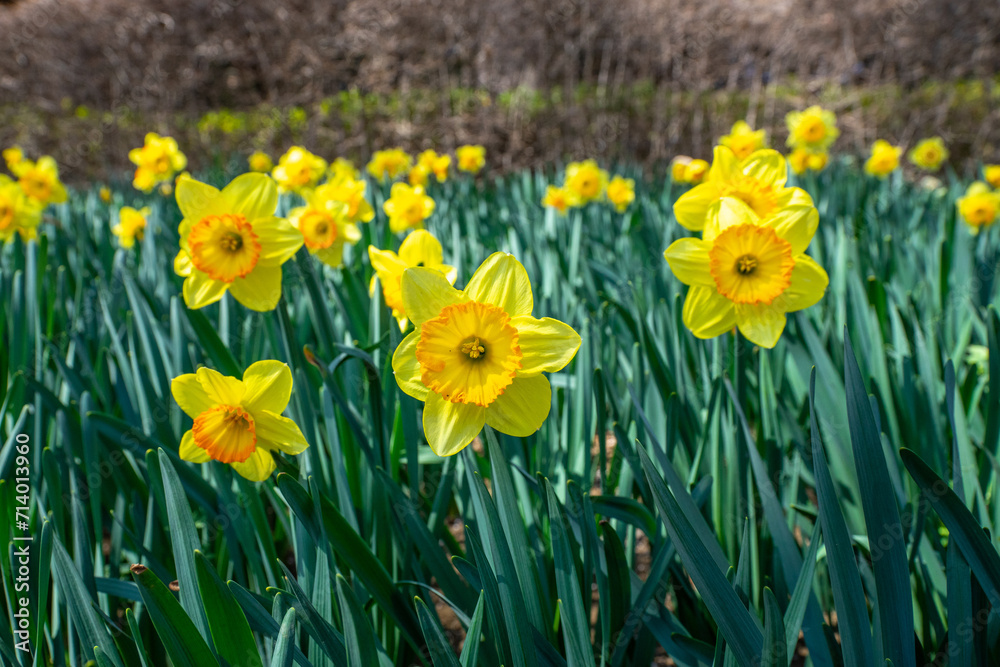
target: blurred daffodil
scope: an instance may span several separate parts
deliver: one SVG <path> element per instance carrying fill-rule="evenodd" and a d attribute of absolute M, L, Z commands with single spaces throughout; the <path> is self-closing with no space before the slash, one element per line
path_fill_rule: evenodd
<path fill-rule="evenodd" d="M 939 170 L 941 166 L 949 157 L 949 153 L 941 137 L 933 137 L 921 140 L 908 154 L 908 158 L 912 164 L 925 171 L 935 172 Z"/>
<path fill-rule="evenodd" d="M 337 182 L 348 179 L 360 179 L 360 174 L 352 161 L 343 157 L 337 157 L 329 166 L 330 182 Z"/>
<path fill-rule="evenodd" d="M 67 199 L 67 192 L 59 177 L 59 172 L 57 164 L 51 156 L 44 156 L 35 161 L 24 159 L 19 160 L 12 171 L 18 178 L 18 182 L 21 188 L 28 197 L 44 207 L 51 203 L 64 203 Z"/>
<path fill-rule="evenodd" d="M 7 176 L 0 174 L 0 242 L 9 242 L 17 233 L 24 240 L 29 240 L 35 238 L 37 234 L 37 229 L 41 221 L 44 205 L 37 201 L 28 197 L 19 184 Z"/>
<path fill-rule="evenodd" d="M 13 173 L 16 165 L 25 158 L 24 152 L 20 147 L 15 145 L 7 148 L 2 151 L 2 156 L 9 170 Z"/>
<path fill-rule="evenodd" d="M 601 197 L 604 193 L 608 183 L 608 173 L 599 167 L 595 160 L 587 160 L 580 162 L 574 162 L 569 164 L 566 169 L 564 187 L 575 195 L 580 205 L 584 205 Z"/>
<path fill-rule="evenodd" d="M 349 222 L 355 223 L 364 222 L 370 222 L 374 217 L 374 209 L 365 197 L 367 183 L 363 180 L 347 176 L 342 176 L 331 181 L 328 185 L 330 186 L 329 193 L 330 197 L 346 204 L 346 216 Z"/>
<path fill-rule="evenodd" d="M 485 164 L 485 158 L 486 148 L 480 145 L 463 145 L 456 150 L 457 168 L 461 171 L 472 174 L 476 174 L 482 169 Z"/>
<path fill-rule="evenodd" d="M 271 172 L 274 166 L 272 158 L 266 153 L 258 150 L 251 154 L 248 159 L 248 166 L 251 172 L 266 173 Z"/>
<path fill-rule="evenodd" d="M 272 169 L 272 176 L 282 192 L 291 192 L 300 193 L 306 188 L 314 187 L 325 174 L 327 167 L 326 161 L 300 146 L 293 146 L 281 156 L 278 164 Z"/>
<path fill-rule="evenodd" d="M 899 146 L 895 146 L 884 140 L 878 140 L 873 144 L 871 155 L 866 161 L 864 167 L 865 172 L 873 176 L 880 178 L 884 178 L 897 169 L 899 165 L 899 159 L 903 149 Z"/>
<path fill-rule="evenodd" d="M 635 199 L 634 183 L 634 179 L 627 179 L 617 175 L 612 178 L 607 187 L 606 192 L 606 196 L 609 202 L 616 208 L 617 212 L 621 213 L 625 212 L 628 207 Z"/>
<path fill-rule="evenodd" d="M 400 233 L 407 230 L 423 228 L 423 223 L 433 212 L 435 208 L 435 203 L 433 199 L 425 194 L 424 190 L 421 186 L 412 187 L 403 183 L 396 183 L 391 187 L 390 198 L 382 204 L 384 211 L 389 218 L 390 228 L 393 233 Z"/>
<path fill-rule="evenodd" d="M 347 204 L 336 198 L 337 185 L 325 184 L 304 192 L 306 206 L 294 208 L 288 214 L 290 224 L 301 232 L 305 245 L 310 253 L 329 266 L 336 268 L 342 264 L 345 244 L 356 244 L 361 238 L 361 233 L 357 226 L 349 218 Z"/>
<path fill-rule="evenodd" d="M 825 168 L 828 162 L 828 153 L 824 152 L 813 152 L 804 148 L 796 148 L 788 155 L 787 160 L 789 166 L 793 173 L 797 175 L 801 175 L 808 171 L 820 171 Z"/>
<path fill-rule="evenodd" d="M 276 451 L 295 456 L 310 446 L 296 423 L 282 414 L 290 401 L 293 379 L 289 367 L 282 362 L 268 360 L 254 363 L 244 373 L 241 380 L 204 367 L 193 373 L 179 376 L 171 382 L 171 391 L 174 399 L 184 412 L 194 420 L 193 427 L 185 433 L 180 444 L 179 455 L 184 460 L 195 463 L 203 463 L 214 460 L 231 465 L 241 476 L 251 481 L 264 481 L 276 468 L 272 453 Z"/>
<path fill-rule="evenodd" d="M 137 240 L 142 240 L 147 226 L 147 217 L 150 213 L 149 206 L 138 209 L 126 206 L 121 208 L 119 212 L 119 222 L 111 230 L 118 239 L 120 246 L 127 249 L 132 248 Z"/>
<path fill-rule="evenodd" d="M 987 184 L 981 181 L 976 181 L 969 186 L 964 196 L 958 199 L 957 204 L 958 211 L 961 217 L 968 225 L 972 234 L 978 234 L 980 230 L 993 224 L 996 220 L 1000 207 L 1000 193 L 992 191 Z"/>
<path fill-rule="evenodd" d="M 530 282 L 523 266 L 512 256 L 500 251 L 488 257 L 472 277 L 464 291 L 455 290 L 441 272 L 425 268 L 410 268 L 403 273 L 401 292 L 405 312 L 417 328 L 397 346 L 392 363 L 395 377 L 402 391 L 424 402 L 423 417 L 424 434 L 432 450 L 440 456 L 452 456 L 466 447 L 486 424 L 503 433 L 524 438 L 538 430 L 548 415 L 552 403 L 550 383 L 542 373 L 559 371 L 571 361 L 580 346 L 581 338 L 569 325 L 551 318 L 532 318 L 533 300 Z"/>
<path fill-rule="evenodd" d="M 145 135 L 144 146 L 129 151 L 129 158 L 137 167 L 133 183 L 135 188 L 147 193 L 160 183 L 171 181 L 176 173 L 183 171 L 187 164 L 187 158 L 179 149 L 177 141 L 170 137 L 162 137 L 155 133 L 150 132 Z"/>
<path fill-rule="evenodd" d="M 549 185 L 541 202 L 543 206 L 554 209 L 559 213 L 565 215 L 568 209 L 579 205 L 580 200 L 574 192 L 565 187 Z"/>
<path fill-rule="evenodd" d="M 828 284 L 827 272 L 805 253 L 818 225 L 818 213 L 813 206 L 799 205 L 776 209 L 763 218 L 742 200 L 728 197 L 710 210 L 702 239 L 685 238 L 675 241 L 664 254 L 674 274 L 681 282 L 690 286 L 683 309 L 683 322 L 698 338 L 712 338 L 737 327 L 746 338 L 761 347 L 770 348 L 776 344 L 785 326 L 786 313 L 807 308 L 821 299 Z"/>
<path fill-rule="evenodd" d="M 984 179 L 992 188 L 1000 188 L 1000 165 L 984 165 L 983 172 Z"/>
<path fill-rule="evenodd" d="M 102 186 L 99 190 L 99 197 L 102 202 L 106 204 L 110 203 L 112 199 L 112 193 L 110 189 L 106 186 Z"/>
<path fill-rule="evenodd" d="M 813 153 L 824 153 L 840 134 L 836 124 L 836 116 L 832 111 L 826 110 L 817 105 L 802 111 L 789 112 L 786 116 L 786 123 L 789 133 L 786 145 L 792 148 L 803 148 Z"/>
<path fill-rule="evenodd" d="M 376 151 L 365 168 L 371 176 L 382 181 L 395 179 L 409 172 L 412 165 L 412 156 L 399 148 Z"/>
<path fill-rule="evenodd" d="M 406 269 L 414 267 L 422 267 L 442 273 L 450 284 L 454 284 L 457 276 L 457 269 L 443 263 L 443 252 L 441 244 L 434 236 L 425 230 L 416 230 L 407 235 L 400 246 L 398 254 L 389 250 L 381 250 L 369 245 L 368 252 L 372 267 L 376 274 L 372 279 L 369 292 L 373 295 L 376 288 L 376 276 L 382 287 L 383 299 L 397 320 L 401 330 L 405 331 L 408 321 L 401 294 L 401 278 Z"/>
<path fill-rule="evenodd" d="M 719 144 L 728 147 L 739 160 L 747 158 L 754 152 L 768 147 L 765 130 L 754 130 L 746 121 L 737 121 L 731 128 L 730 134 L 722 136 L 719 140 Z"/>
<path fill-rule="evenodd" d="M 430 148 L 418 154 L 417 166 L 421 166 L 426 170 L 428 174 L 433 174 L 438 182 L 443 182 L 447 179 L 448 173 L 451 163 L 451 157 L 445 154 L 440 155 Z"/>
<path fill-rule="evenodd" d="M 174 262 L 175 273 L 186 278 L 182 292 L 188 308 L 197 309 L 218 301 L 228 290 L 243 306 L 256 311 L 270 311 L 277 305 L 281 295 L 281 267 L 303 244 L 303 235 L 286 220 L 274 216 L 278 201 L 277 186 L 271 178 L 263 174 L 244 174 L 236 178 L 221 191 L 191 178 L 181 179 L 177 185 L 177 202 L 183 217 L 179 229 L 181 249 Z"/>

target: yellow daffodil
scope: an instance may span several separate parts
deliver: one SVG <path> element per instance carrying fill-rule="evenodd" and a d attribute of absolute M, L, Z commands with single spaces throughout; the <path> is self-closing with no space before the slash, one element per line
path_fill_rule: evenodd
<path fill-rule="evenodd" d="M 366 168 L 369 174 L 379 180 L 391 180 L 408 173 L 412 165 L 412 157 L 400 148 L 375 151 Z"/>
<path fill-rule="evenodd" d="M 699 231 L 704 227 L 708 215 L 713 206 L 718 206 L 724 197 L 738 198 L 752 208 L 759 217 L 766 217 L 776 211 L 791 205 L 812 205 L 812 201 L 808 194 L 799 188 L 785 186 L 787 179 L 787 167 L 784 158 L 776 151 L 769 149 L 758 151 L 742 161 L 738 160 L 730 149 L 718 145 L 715 149 L 713 162 L 704 182 L 680 196 L 675 203 L 673 209 L 678 223 L 691 231 Z"/>
<path fill-rule="evenodd" d="M 693 159 L 688 156 L 683 155 L 679 155 L 674 157 L 671 163 L 671 178 L 673 182 L 683 184 L 690 183 L 687 179 L 687 168 Z"/>
<path fill-rule="evenodd" d="M 813 106 L 805 110 L 789 112 L 786 116 L 786 124 L 790 133 L 786 143 L 791 148 L 803 148 L 815 153 L 824 153 L 840 134 L 839 130 L 836 125 L 836 115 L 831 111 L 823 109 L 819 106 Z"/>
<path fill-rule="evenodd" d="M 112 193 L 110 189 L 106 186 L 102 186 L 99 190 L 99 197 L 102 202 L 106 204 L 110 203 L 112 198 Z"/>
<path fill-rule="evenodd" d="M 6 175 L 0 174 L 0 242 L 7 242 L 13 239 L 15 233 L 19 234 L 23 240 L 30 240 L 36 238 L 37 230 L 42 218 L 43 204 L 27 196 L 21 186 Z"/>
<path fill-rule="evenodd" d="M 393 233 L 400 233 L 409 229 L 423 229 L 423 221 L 431 215 L 436 207 L 433 199 L 425 194 L 422 187 L 414 187 L 401 183 L 396 183 L 391 187 L 390 198 L 382 204 L 384 211 L 389 218 L 390 228 Z"/>
<path fill-rule="evenodd" d="M 129 158 L 137 167 L 133 183 L 135 188 L 147 193 L 151 191 L 155 185 L 172 180 L 175 174 L 183 170 L 187 164 L 187 158 L 179 149 L 176 141 L 170 137 L 163 137 L 151 132 L 146 134 L 143 147 L 130 150 Z"/>
<path fill-rule="evenodd" d="M 333 179 L 329 184 L 331 187 L 329 193 L 330 197 L 345 204 L 347 220 L 352 223 L 369 222 L 374 218 L 374 209 L 365 197 L 367 183 L 363 180 L 353 178 L 345 176 Z"/>
<path fill-rule="evenodd" d="M 617 212 L 621 213 L 625 212 L 628 207 L 635 199 L 634 184 L 634 180 L 615 175 L 611 180 L 606 189 L 606 195 L 609 202 L 616 208 Z"/>
<path fill-rule="evenodd" d="M 440 272 L 452 286 L 457 278 L 457 269 L 443 263 L 443 252 L 441 244 L 434 236 L 425 230 L 417 230 L 407 235 L 400 246 L 398 254 L 388 250 L 380 250 L 370 245 L 368 249 L 371 264 L 376 273 L 370 284 L 370 293 L 374 294 L 377 278 L 382 287 L 384 300 L 398 322 L 401 331 L 406 329 L 408 321 L 401 294 L 401 278 L 406 269 L 414 267 L 422 267 Z"/>
<path fill-rule="evenodd" d="M 272 453 L 276 451 L 295 456 L 310 446 L 294 421 L 282 415 L 290 399 L 293 380 L 289 367 L 282 362 L 268 360 L 254 363 L 245 371 L 241 380 L 204 367 L 193 373 L 179 376 L 171 382 L 171 392 L 179 407 L 194 420 L 193 427 L 185 433 L 180 444 L 179 455 L 185 462 L 202 463 L 214 460 L 231 465 L 240 475 L 251 481 L 264 481 L 276 468 Z"/>
<path fill-rule="evenodd" d="M 221 191 L 191 178 L 181 179 L 177 185 L 177 202 L 183 217 L 179 229 L 181 248 L 173 264 L 177 275 L 185 277 L 183 293 L 188 308 L 197 309 L 218 301 L 228 291 L 244 306 L 256 311 L 270 311 L 277 305 L 281 295 L 281 267 L 303 244 L 303 235 L 286 220 L 274 216 L 278 201 L 277 185 L 265 174 L 244 174 L 236 178 Z"/>
<path fill-rule="evenodd" d="M 451 157 L 448 155 L 439 155 L 431 148 L 420 153 L 417 161 L 417 165 L 423 167 L 429 175 L 433 173 L 438 182 L 443 182 L 447 179 L 448 173 L 451 163 Z"/>
<path fill-rule="evenodd" d="M 15 170 L 15 166 L 23 160 L 25 156 L 23 151 L 20 147 L 15 145 L 7 148 L 2 151 L 2 156 L 9 170 L 13 173 Z"/>
<path fill-rule="evenodd" d="M 549 185 L 541 202 L 543 206 L 551 208 L 564 215 L 569 208 L 580 206 L 580 201 L 576 193 L 565 187 L 558 187 L 553 185 Z"/>
<path fill-rule="evenodd" d="M 463 292 L 453 288 L 441 272 L 420 267 L 405 270 L 402 280 L 402 299 L 406 313 L 417 328 L 398 345 L 392 362 L 395 378 L 403 392 L 424 402 L 423 419 L 424 434 L 432 450 L 440 456 L 452 456 L 466 447 L 486 424 L 503 433 L 524 438 L 538 430 L 548 415 L 551 404 L 550 381 L 541 373 L 561 370 L 572 360 L 582 339 L 570 326 L 552 318 L 532 318 L 533 300 L 530 281 L 523 267 L 512 255 L 500 252 L 492 254 L 477 270 Z"/>
<path fill-rule="evenodd" d="M 301 193 L 304 188 L 314 187 L 325 174 L 327 167 L 326 161 L 300 146 L 293 146 L 280 158 L 278 163 L 272 171 L 272 176 L 278 184 L 280 191 Z"/>
<path fill-rule="evenodd" d="M 460 171 L 475 174 L 481 170 L 485 164 L 485 147 L 478 145 L 463 145 L 456 150 L 457 166 Z"/>
<path fill-rule="evenodd" d="M 722 136 L 719 140 L 720 145 L 728 147 L 736 155 L 737 159 L 742 160 L 748 157 L 754 152 L 768 147 L 765 130 L 753 130 L 749 124 L 744 121 L 737 121 L 731 128 L 730 134 Z"/>
<path fill-rule="evenodd" d="M 414 187 L 421 187 L 426 188 L 430 175 L 429 169 L 423 165 L 417 164 L 409 171 L 407 180 L 410 185 Z"/>
<path fill-rule="evenodd" d="M 336 198 L 337 184 L 325 184 L 304 192 L 306 206 L 295 208 L 289 212 L 289 222 L 301 232 L 305 245 L 310 253 L 329 266 L 336 268 L 342 264 L 345 244 L 356 244 L 361 238 L 361 233 L 356 224 L 349 220 L 347 204 Z"/>
<path fill-rule="evenodd" d="M 828 163 L 829 158 L 829 154 L 825 152 L 813 152 L 804 148 L 795 148 L 787 157 L 787 162 L 793 173 L 797 175 L 801 175 L 807 171 L 822 171 Z"/>
<path fill-rule="evenodd" d="M 604 194 L 608 181 L 608 173 L 600 168 L 594 160 L 587 160 L 582 162 L 574 162 L 569 164 L 566 169 L 564 187 L 574 194 L 579 201 L 579 205 L 584 205 L 599 198 Z"/>
<path fill-rule="evenodd" d="M 690 287 L 683 307 L 683 322 L 698 338 L 711 338 L 737 327 L 747 339 L 762 347 L 772 348 L 778 340 L 786 323 L 786 313 L 807 308 L 821 299 L 828 284 L 827 272 L 805 253 L 818 225 L 818 213 L 814 207 L 801 205 L 776 209 L 763 219 L 742 201 L 727 196 L 718 207 L 712 207 L 702 238 L 685 238 L 675 241 L 664 254 L 675 276 Z"/>
<path fill-rule="evenodd" d="M 705 160 L 701 159 L 692 159 L 685 165 L 684 178 L 684 182 L 696 185 L 702 183 L 709 171 L 710 167 L 709 163 Z"/>
<path fill-rule="evenodd" d="M 1000 188 L 1000 165 L 984 165 L 983 170 L 984 179 L 992 188 Z"/>
<path fill-rule="evenodd" d="M 928 138 L 921 140 L 908 154 L 908 158 L 911 163 L 923 170 L 933 172 L 938 171 L 943 163 L 948 159 L 949 153 L 941 137 L 937 137 Z"/>
<path fill-rule="evenodd" d="M 268 154 L 261 151 L 256 151 L 248 157 L 248 164 L 249 168 L 252 172 L 265 173 L 271 172 L 274 166 L 272 158 Z"/>
<path fill-rule="evenodd" d="M 331 183 L 349 179 L 354 180 L 360 179 L 360 174 L 356 168 L 352 161 L 342 157 L 338 157 L 330 164 L 329 169 Z"/>
<path fill-rule="evenodd" d="M 112 231 L 118 239 L 120 245 L 124 248 L 132 248 L 137 240 L 142 241 L 147 223 L 146 217 L 150 214 L 150 207 L 144 207 L 138 210 L 131 207 L 121 207 L 119 214 L 119 223 L 113 227 Z"/>
<path fill-rule="evenodd" d="M 18 183 L 26 195 L 43 206 L 53 203 L 64 203 L 67 198 L 67 192 L 59 177 L 58 165 L 51 156 L 44 156 L 35 161 L 24 159 L 18 161 L 12 171 L 19 178 Z"/>
<path fill-rule="evenodd" d="M 1000 210 L 1000 193 L 991 191 L 988 185 L 981 181 L 976 181 L 969 186 L 964 196 L 958 199 L 957 204 L 958 211 L 961 217 L 969 226 L 972 234 L 978 234 L 981 229 L 994 223 Z"/>
<path fill-rule="evenodd" d="M 865 172 L 873 176 L 883 178 L 898 168 L 900 156 L 903 150 L 902 147 L 895 146 L 884 140 L 877 140 L 873 146 L 871 155 L 865 163 L 864 168 Z"/>

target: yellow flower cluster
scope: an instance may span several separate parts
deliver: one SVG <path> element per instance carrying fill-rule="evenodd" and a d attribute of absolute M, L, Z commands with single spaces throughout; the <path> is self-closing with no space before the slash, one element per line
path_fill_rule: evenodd
<path fill-rule="evenodd" d="M 786 313 L 806 308 L 821 300 L 828 283 L 827 272 L 805 253 L 818 226 L 818 213 L 809 195 L 799 188 L 787 187 L 787 164 L 778 151 L 760 149 L 741 161 L 728 147 L 718 146 L 705 181 L 684 194 L 674 203 L 674 214 L 679 224 L 692 231 L 702 231 L 702 239 L 692 237 L 676 240 L 664 253 L 676 278 L 690 286 L 683 309 L 683 322 L 698 338 L 712 338 L 737 327 L 749 341 L 769 349 L 776 344 L 785 326 Z"/>
<path fill-rule="evenodd" d="M 624 213 L 635 198 L 635 181 L 617 175 L 609 179 L 608 172 L 600 168 L 594 159 L 580 162 L 572 162 L 567 166 L 562 186 L 549 185 L 541 202 L 544 206 L 564 215 L 570 208 L 581 207 L 593 201 L 602 200 L 611 204 L 618 212 Z"/>
<path fill-rule="evenodd" d="M 709 164 L 706 160 L 700 159 L 695 159 L 688 156 L 681 155 L 674 158 L 671 163 L 671 178 L 674 183 L 682 184 L 695 185 L 700 184 L 704 179 L 709 169 Z"/>
<path fill-rule="evenodd" d="M 8 242 L 18 235 L 24 240 L 35 239 L 43 212 L 49 204 L 64 203 L 67 199 L 67 192 L 59 177 L 58 165 L 51 156 L 42 156 L 36 161 L 27 158 L 20 147 L 14 146 L 3 150 L 2 155 L 8 169 L 15 178 L 0 173 L 0 241 Z"/>
<path fill-rule="evenodd" d="M 957 208 L 959 216 L 965 221 L 973 235 L 977 235 L 982 229 L 991 225 L 995 222 L 1000 211 L 1000 192 L 991 189 L 988 183 L 981 181 L 976 181 L 969 186 L 964 196 L 958 199 Z"/>
<path fill-rule="evenodd" d="M 182 172 L 187 165 L 187 158 L 179 149 L 176 141 L 170 137 L 162 137 L 155 133 L 150 132 L 145 135 L 144 146 L 129 151 L 129 160 L 137 166 L 133 180 L 133 186 L 137 189 L 147 193 L 151 192 L 157 185 L 170 183 L 178 173 Z"/>
<path fill-rule="evenodd" d="M 815 105 L 803 111 L 793 111 L 788 113 L 785 119 L 789 134 L 785 144 L 793 150 L 788 157 L 788 161 L 794 173 L 799 175 L 809 171 L 820 171 L 825 168 L 829 160 L 829 148 L 839 135 L 836 116 L 833 112 Z"/>

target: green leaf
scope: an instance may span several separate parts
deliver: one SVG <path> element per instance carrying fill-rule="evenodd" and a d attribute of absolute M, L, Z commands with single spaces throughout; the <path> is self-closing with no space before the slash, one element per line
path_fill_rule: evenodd
<path fill-rule="evenodd" d="M 461 667 L 437 619 L 420 597 L 414 599 L 418 617 L 432 662 L 435 667 Z"/>
<path fill-rule="evenodd" d="M 293 649 L 295 645 L 295 636 L 296 612 L 294 608 L 290 608 L 286 613 L 281 623 L 277 638 L 275 641 L 272 656 L 269 667 L 291 667 L 293 660 Z"/>
<path fill-rule="evenodd" d="M 201 552 L 195 550 L 195 560 L 199 587 L 212 639 L 220 657 L 233 665 L 245 665 L 249 667 L 262 667 L 259 653 L 246 617 L 227 586 Z"/>
<path fill-rule="evenodd" d="M 467 628 L 466 636 L 460 657 L 461 667 L 477 667 L 478 663 L 479 648 L 481 638 L 485 605 L 485 593 L 481 592 L 471 620 Z"/>
<path fill-rule="evenodd" d="M 786 644 L 786 634 L 782 615 L 776 599 L 770 588 L 765 587 L 764 592 L 765 620 L 765 641 L 760 663 L 764 667 L 788 667 L 788 656 Z"/>
<path fill-rule="evenodd" d="M 133 578 L 139 587 L 140 595 L 168 656 L 177 665 L 194 665 L 207 667 L 219 664 L 208 645 L 198 631 L 194 623 L 186 613 L 171 591 L 157 578 L 153 571 L 142 565 L 133 565 L 131 569 Z"/>
<path fill-rule="evenodd" d="M 343 621 L 348 663 L 351 667 L 369 667 L 378 664 L 377 640 L 367 617 L 357 600 L 346 579 L 338 574 L 336 578 L 336 588 Z"/>

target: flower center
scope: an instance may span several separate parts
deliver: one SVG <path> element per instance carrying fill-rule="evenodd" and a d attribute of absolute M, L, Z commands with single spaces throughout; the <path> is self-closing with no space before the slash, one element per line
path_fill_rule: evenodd
<path fill-rule="evenodd" d="M 803 120 L 800 130 L 801 135 L 807 142 L 811 143 L 819 141 L 825 137 L 826 129 L 824 122 L 818 118 L 813 117 Z"/>
<path fill-rule="evenodd" d="M 252 227 L 242 215 L 234 214 L 208 215 L 193 226 L 187 240 L 192 263 L 199 270 L 209 275 L 212 279 L 228 283 L 238 278 L 244 277 L 251 272 L 258 262 L 261 251 L 261 245 Z"/>
<path fill-rule="evenodd" d="M 794 261 L 792 254 L 791 244 L 778 236 L 773 229 L 749 224 L 743 224 L 726 229 L 716 237 L 709 253 L 711 274 L 715 281 L 718 292 L 735 303 L 757 304 L 769 304 L 789 287 Z"/>
<path fill-rule="evenodd" d="M 306 246 L 310 249 L 322 249 L 330 247 L 338 237 L 338 228 L 332 216 L 327 212 L 314 209 L 310 209 L 300 218 L 299 228 L 303 235 Z"/>
<path fill-rule="evenodd" d="M 421 328 L 415 354 L 421 367 L 421 380 L 430 389 L 451 402 L 488 406 L 510 385 L 521 366 L 522 353 L 519 346 L 517 330 L 511 325 L 509 315 L 500 307 L 476 302 L 466 302 L 445 307 L 438 316 L 425 322 Z"/>
<path fill-rule="evenodd" d="M 192 430 L 195 444 L 204 450 L 212 459 L 225 463 L 244 462 L 256 451 L 256 439 L 255 422 L 251 414 L 239 406 L 218 405 L 201 413 L 194 421 Z"/>
<path fill-rule="evenodd" d="M 767 217 L 777 206 L 777 192 L 772 186 L 762 183 L 753 177 L 741 176 L 735 180 L 724 185 L 721 190 L 721 196 L 727 196 L 739 199 L 745 203 L 761 218 Z"/>
<path fill-rule="evenodd" d="M 51 184 L 45 176 L 35 171 L 30 171 L 23 176 L 20 180 L 20 184 L 26 195 L 40 201 L 47 201 L 51 194 Z"/>

